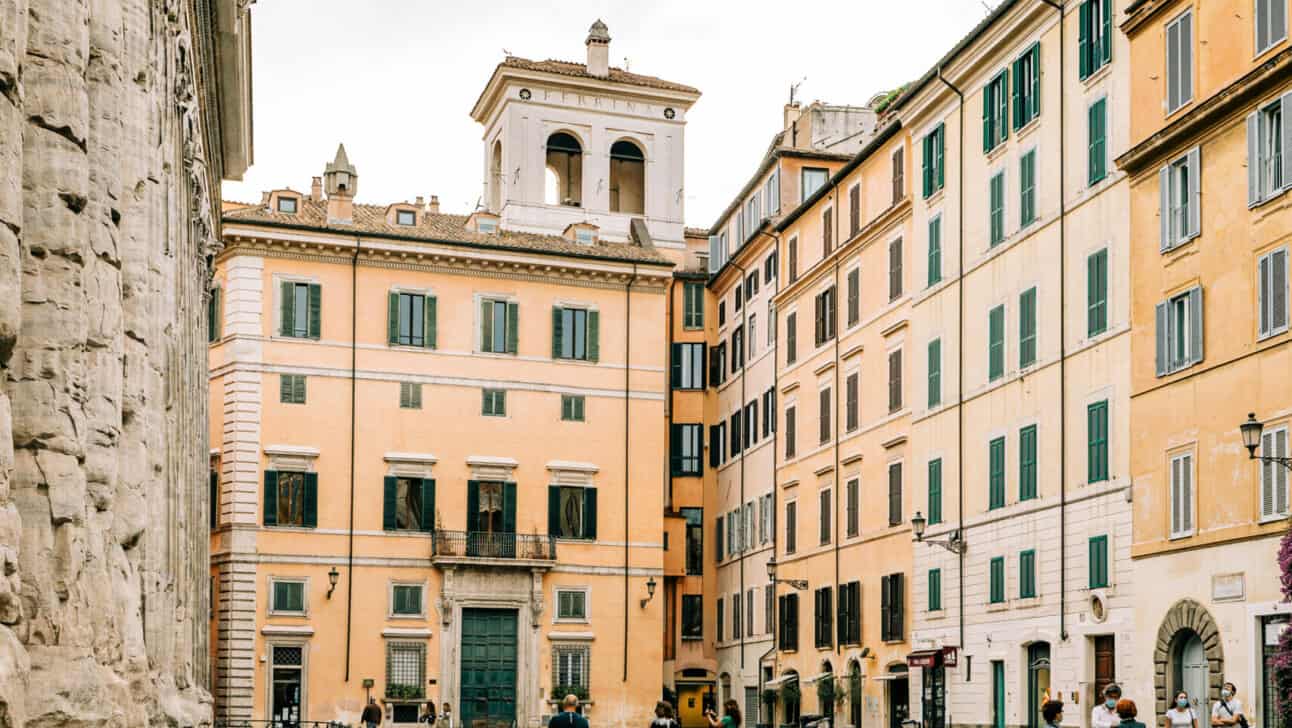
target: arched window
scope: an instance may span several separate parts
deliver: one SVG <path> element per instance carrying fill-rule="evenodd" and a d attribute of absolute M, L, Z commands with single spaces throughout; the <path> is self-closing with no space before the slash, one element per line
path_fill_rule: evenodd
<path fill-rule="evenodd" d="M 502 155 L 502 147 L 501 140 L 496 140 L 493 146 L 490 161 L 490 179 L 489 210 L 496 213 L 501 211 L 502 188 L 503 184 Z"/>
<path fill-rule="evenodd" d="M 644 213 L 644 177 L 645 171 L 643 151 L 631 141 L 621 140 L 612 144 L 610 152 L 610 211 L 615 212 L 640 214 Z"/>
<path fill-rule="evenodd" d="M 547 204 L 581 207 L 582 169 L 582 150 L 579 141 L 567 132 L 556 132 L 548 138 L 546 148 L 546 179 L 545 200 Z"/>

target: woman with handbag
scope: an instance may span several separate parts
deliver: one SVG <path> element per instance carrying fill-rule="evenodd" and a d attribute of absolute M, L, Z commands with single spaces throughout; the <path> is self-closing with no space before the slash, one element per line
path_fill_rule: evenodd
<path fill-rule="evenodd" d="M 1247 728 L 1248 722 L 1244 714 L 1242 704 L 1236 695 L 1236 686 L 1231 682 L 1225 682 L 1222 686 L 1220 698 L 1214 705 L 1212 711 L 1212 726 L 1237 726 L 1241 728 Z"/>
<path fill-rule="evenodd" d="M 1176 695 L 1173 706 L 1166 711 L 1164 718 L 1164 728 L 1198 728 L 1198 721 L 1187 692 L 1182 690 Z"/>

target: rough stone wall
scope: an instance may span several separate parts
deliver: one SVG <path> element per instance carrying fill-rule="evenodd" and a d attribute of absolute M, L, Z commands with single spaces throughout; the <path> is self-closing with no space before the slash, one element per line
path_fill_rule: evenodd
<path fill-rule="evenodd" d="M 210 723 L 206 652 L 208 609 L 206 490 L 208 464 L 205 305 L 213 245 L 210 202 L 211 180 L 206 166 L 192 34 L 198 19 L 197 0 L 0 0 L 0 727 L 194 725 Z"/>

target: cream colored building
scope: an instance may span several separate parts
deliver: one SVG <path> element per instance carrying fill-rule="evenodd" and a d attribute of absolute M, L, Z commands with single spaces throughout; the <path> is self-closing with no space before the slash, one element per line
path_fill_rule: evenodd
<path fill-rule="evenodd" d="M 254 204 L 225 204 L 224 249 L 216 262 L 211 322 L 212 558 L 216 717 L 230 720 L 355 721 L 369 695 L 381 704 L 388 724 L 412 723 L 426 701 L 451 703 L 459 719 L 472 726 L 541 725 L 564 693 L 579 694 L 591 719 L 606 725 L 644 725 L 660 693 L 669 594 L 699 593 L 704 586 L 665 568 L 686 545 L 668 540 L 668 510 L 704 501 L 696 484 L 669 483 L 666 414 L 674 268 L 699 270 L 702 258 L 686 249 L 673 190 L 679 187 L 686 112 L 699 94 L 694 89 L 606 66 L 608 33 L 599 21 L 589 33 L 586 65 L 507 58 L 495 71 L 473 112 L 485 128 L 486 159 L 501 159 L 508 173 L 487 181 L 489 204 L 467 216 L 441 213 L 436 200 L 369 205 L 353 202 L 360 176 L 341 148 L 308 193 L 279 188 Z M 532 197 L 553 176 L 566 192 L 552 205 Z"/>

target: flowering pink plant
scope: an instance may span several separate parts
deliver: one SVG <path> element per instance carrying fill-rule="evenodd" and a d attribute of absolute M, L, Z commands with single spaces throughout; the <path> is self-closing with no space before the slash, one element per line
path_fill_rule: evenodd
<path fill-rule="evenodd" d="M 1280 637 L 1277 650 L 1272 660 L 1276 688 L 1277 704 L 1275 709 L 1279 718 L 1279 723 L 1284 726 L 1292 726 L 1292 628 L 1285 628 Z M 1280 567 L 1282 592 L 1285 601 L 1292 601 L 1292 525 L 1282 539 L 1278 555 L 1278 562 Z"/>

